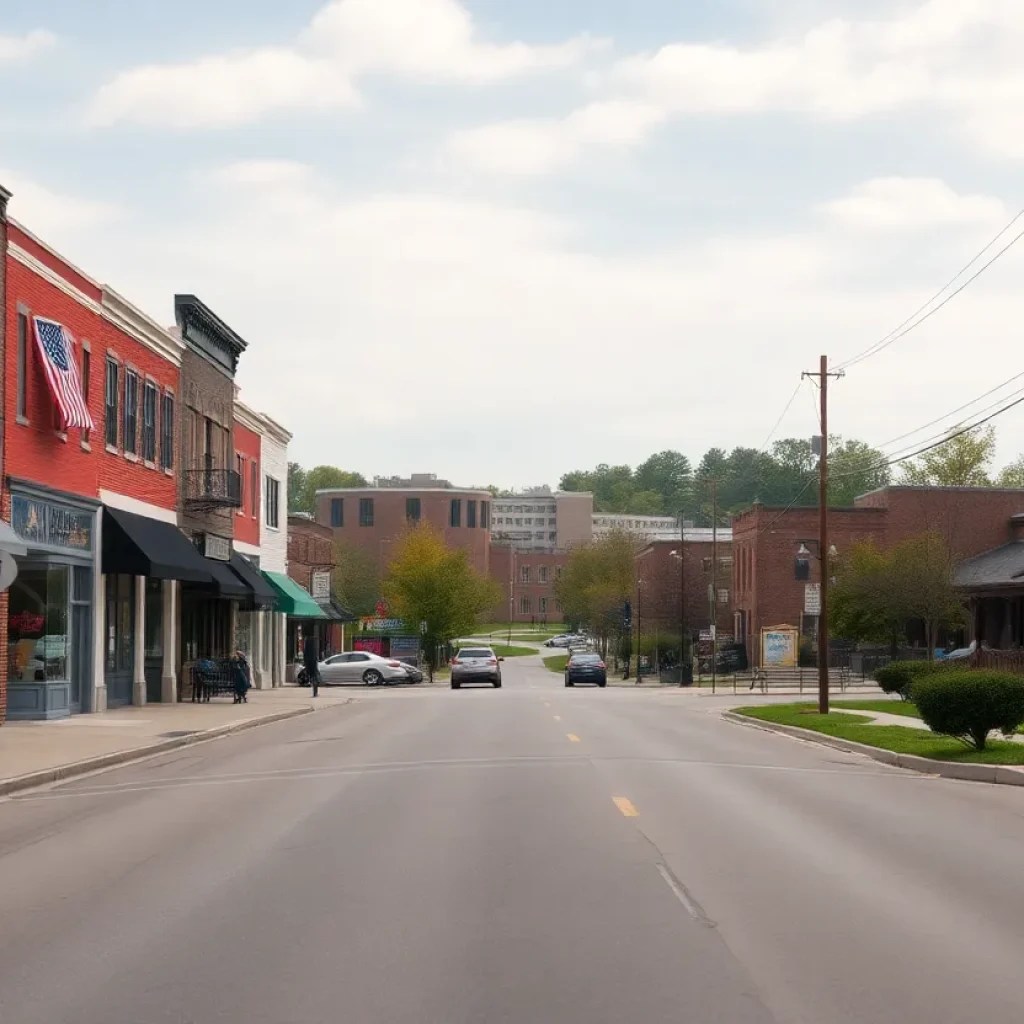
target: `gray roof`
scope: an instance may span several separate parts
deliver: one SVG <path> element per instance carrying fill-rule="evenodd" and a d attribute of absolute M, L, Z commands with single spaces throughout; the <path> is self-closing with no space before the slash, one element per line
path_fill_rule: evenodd
<path fill-rule="evenodd" d="M 1024 540 L 1016 540 L 963 561 L 955 568 L 954 581 L 957 587 L 968 589 L 1017 586 L 1024 587 Z"/>

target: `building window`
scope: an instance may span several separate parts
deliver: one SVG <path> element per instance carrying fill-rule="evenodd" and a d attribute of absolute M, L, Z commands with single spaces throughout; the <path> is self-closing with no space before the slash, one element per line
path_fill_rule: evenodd
<path fill-rule="evenodd" d="M 450 506 L 450 527 L 461 527 L 462 513 L 462 503 L 461 499 L 451 499 Z"/>
<path fill-rule="evenodd" d="M 794 577 L 796 581 L 808 581 L 810 578 L 810 559 L 806 557 L 799 557 L 795 558 Z"/>
<path fill-rule="evenodd" d="M 123 448 L 126 453 L 136 454 L 138 443 L 138 419 L 139 379 L 138 374 L 134 371 L 126 369 L 124 377 L 123 437 Z"/>
<path fill-rule="evenodd" d="M 118 412 L 119 390 L 119 364 L 115 361 L 108 358 L 106 366 L 105 403 L 105 442 L 108 447 L 116 448 L 118 443 Z"/>
<path fill-rule="evenodd" d="M 143 396 L 142 458 L 148 463 L 155 463 L 156 457 L 157 396 L 157 388 L 152 384 L 147 382 L 144 386 Z"/>
<path fill-rule="evenodd" d="M 345 524 L 344 521 L 344 498 L 332 498 L 330 508 L 331 526 L 334 528 L 343 528 Z"/>
<path fill-rule="evenodd" d="M 528 565 L 522 565 L 520 568 L 520 583 L 527 584 L 531 583 L 531 567 Z"/>
<path fill-rule="evenodd" d="M 482 529 L 489 530 L 491 527 L 491 506 L 489 502 L 484 501 L 480 503 L 480 525 Z"/>
<path fill-rule="evenodd" d="M 413 522 L 418 522 L 421 517 L 421 500 L 418 498 L 406 498 L 406 520 Z"/>
<path fill-rule="evenodd" d="M 548 536 L 549 541 L 554 542 L 557 540 L 557 532 L 551 531 Z"/>
<path fill-rule="evenodd" d="M 733 564 L 733 559 L 730 555 L 725 557 L 720 557 L 718 561 L 719 569 L 723 571 L 731 571 Z"/>
<path fill-rule="evenodd" d="M 725 588 L 720 588 L 718 591 L 718 603 L 722 605 L 728 605 L 729 601 L 729 590 Z"/>
<path fill-rule="evenodd" d="M 530 614 L 532 611 L 532 597 L 524 595 L 519 597 L 519 610 L 520 614 Z"/>
<path fill-rule="evenodd" d="M 555 580 L 561 580 L 562 578 L 563 570 L 563 566 L 555 566 Z"/>
<path fill-rule="evenodd" d="M 27 380 L 28 358 L 28 314 L 19 311 L 17 315 L 17 396 L 16 413 L 18 420 L 27 421 Z"/>
<path fill-rule="evenodd" d="M 161 423 L 161 467 L 165 470 L 172 470 L 174 463 L 174 424 L 175 416 L 173 395 L 165 392 L 162 398 Z"/>
<path fill-rule="evenodd" d="M 265 507 L 266 525 L 271 528 L 277 529 L 279 526 L 280 482 L 268 475 L 265 478 Z"/>
<path fill-rule="evenodd" d="M 473 529 L 477 527 L 477 504 L 476 500 L 467 500 L 467 527 Z"/>
<path fill-rule="evenodd" d="M 538 566 L 538 580 L 540 584 L 548 584 L 548 566 Z"/>
<path fill-rule="evenodd" d="M 712 571 L 712 558 L 702 558 L 702 570 L 706 575 Z"/>
<path fill-rule="evenodd" d="M 374 527 L 374 499 L 370 498 L 361 498 L 359 509 L 359 523 L 360 527 Z"/>
<path fill-rule="evenodd" d="M 8 663 L 10 681 L 67 680 L 69 587 L 69 565 L 51 565 L 47 566 L 21 566 L 17 576 L 9 591 Z"/>
<path fill-rule="evenodd" d="M 112 574 L 105 577 L 106 599 L 106 668 L 107 672 L 120 671 L 131 671 L 133 667 L 133 648 L 134 634 L 133 623 L 134 601 L 134 580 L 133 576 Z"/>
<path fill-rule="evenodd" d="M 246 483 L 246 459 L 244 455 L 236 453 L 236 471 L 239 476 L 239 494 L 240 502 L 237 514 L 244 515 L 245 509 Z"/>
<path fill-rule="evenodd" d="M 251 501 L 252 507 L 251 512 L 252 518 L 258 519 L 259 513 L 259 489 L 258 485 L 259 475 L 259 468 L 257 460 L 250 460 L 250 481 Z"/>
<path fill-rule="evenodd" d="M 551 526 L 556 526 L 557 524 L 557 519 L 555 518 L 549 518 L 548 521 L 548 525 Z"/>
<path fill-rule="evenodd" d="M 538 600 L 538 612 L 543 615 L 547 614 L 547 609 L 548 601 L 546 597 L 540 597 Z"/>

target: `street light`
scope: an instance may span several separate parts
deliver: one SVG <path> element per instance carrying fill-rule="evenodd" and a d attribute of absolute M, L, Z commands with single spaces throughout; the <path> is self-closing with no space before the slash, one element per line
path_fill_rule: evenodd
<path fill-rule="evenodd" d="M 680 656 L 680 686 L 685 685 L 686 680 L 687 650 L 687 642 L 685 608 L 685 581 L 684 534 L 685 528 L 681 526 L 680 550 L 670 552 L 670 556 L 675 558 L 679 561 L 680 573 Z"/>
<path fill-rule="evenodd" d="M 637 671 L 636 684 L 642 684 L 641 657 L 641 641 L 642 637 L 641 626 L 641 600 L 642 588 L 645 582 L 643 578 L 638 577 L 637 582 L 637 604 L 636 611 L 637 633 Z"/>

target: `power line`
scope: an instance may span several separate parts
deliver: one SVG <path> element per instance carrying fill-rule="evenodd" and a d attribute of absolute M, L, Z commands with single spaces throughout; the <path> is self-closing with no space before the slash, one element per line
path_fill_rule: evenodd
<path fill-rule="evenodd" d="M 857 364 L 884 350 L 922 324 L 940 310 L 978 278 L 1024 236 L 1024 231 L 1019 233 L 990 260 L 940 303 L 918 319 L 919 315 L 935 302 L 967 272 L 1024 214 L 1022 208 L 961 270 L 934 295 L 910 316 L 888 334 L 859 353 L 838 365 L 840 370 Z"/>
<path fill-rule="evenodd" d="M 763 454 L 792 406 L 804 382 L 802 378 L 794 390 L 787 403 L 759 450 L 759 454 Z"/>
<path fill-rule="evenodd" d="M 807 481 L 789 504 L 769 523 L 758 532 L 758 536 L 769 530 L 793 508 L 808 489 L 818 478 L 816 473 L 809 477 Z"/>

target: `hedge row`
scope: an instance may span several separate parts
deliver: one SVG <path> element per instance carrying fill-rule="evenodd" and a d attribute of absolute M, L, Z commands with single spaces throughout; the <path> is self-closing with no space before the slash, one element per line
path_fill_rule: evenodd
<path fill-rule="evenodd" d="M 910 699 L 910 692 L 915 680 L 930 676 L 938 672 L 948 672 L 952 670 L 947 664 L 941 661 L 903 661 L 893 662 L 876 670 L 874 674 L 874 679 L 885 693 L 890 694 L 896 693 L 904 700 Z"/>
<path fill-rule="evenodd" d="M 913 682 L 912 696 L 922 720 L 935 732 L 957 737 L 979 750 L 984 750 L 989 733 L 997 730 L 1010 737 L 1024 722 L 1024 678 L 1010 673 L 987 670 L 949 670 L 921 675 Z"/>

